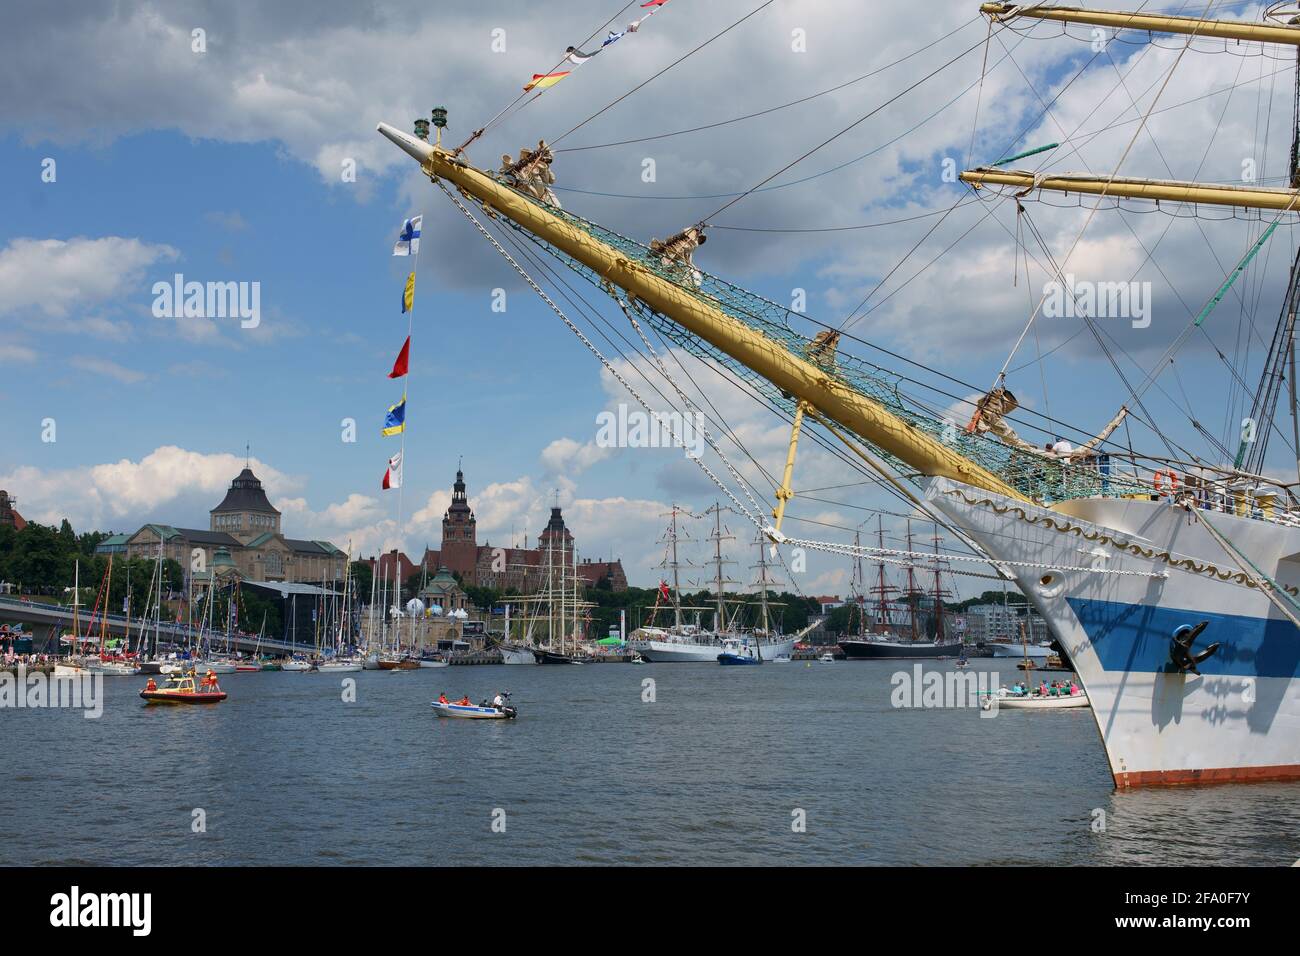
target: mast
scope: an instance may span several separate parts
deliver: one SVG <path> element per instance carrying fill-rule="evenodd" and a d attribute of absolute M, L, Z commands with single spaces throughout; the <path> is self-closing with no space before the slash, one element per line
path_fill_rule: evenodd
<path fill-rule="evenodd" d="M 714 629 L 715 633 L 720 634 L 726 629 L 726 616 L 724 598 L 725 583 L 733 583 L 723 577 L 723 561 L 721 546 L 722 540 L 733 540 L 735 536 L 727 535 L 722 535 L 720 521 L 721 509 L 720 502 L 715 501 L 715 505 L 705 513 L 715 514 L 715 528 L 711 536 L 714 540 L 715 546 L 715 575 L 714 579 L 715 589 L 715 614 Z"/>
<path fill-rule="evenodd" d="M 77 653 L 77 645 L 80 639 L 79 630 L 79 608 L 80 604 L 79 585 L 79 558 L 74 561 L 74 591 L 73 614 L 73 634 L 74 640 L 72 653 Z M 60 649 L 56 644 L 56 655 Z"/>
<path fill-rule="evenodd" d="M 101 616 L 100 649 L 100 655 L 102 659 L 106 652 L 108 606 L 110 606 L 113 562 L 113 557 L 111 553 L 107 573 L 103 604 L 103 612 Z"/>
<path fill-rule="evenodd" d="M 913 536 L 910 523 L 910 518 L 908 518 L 906 528 L 906 546 L 909 554 L 907 568 L 907 590 L 911 635 L 913 641 L 918 640 L 918 589 L 915 576 L 915 567 L 912 556 L 913 546 Z"/>
<path fill-rule="evenodd" d="M 932 539 L 934 552 L 934 585 L 933 598 L 935 609 L 936 624 L 935 643 L 940 644 L 945 642 L 944 608 L 943 598 L 947 593 L 942 587 L 941 577 L 942 565 L 939 548 L 942 539 L 938 533 L 938 524 L 935 523 L 935 532 Z"/>
<path fill-rule="evenodd" d="M 1159 33 L 1185 34 L 1205 38 L 1230 39 L 1282 44 L 1300 45 L 1300 32 L 1294 26 L 1255 24 L 1239 21 L 1210 20 L 1192 17 L 1095 10 L 1047 5 L 990 2 L 980 5 L 980 12 L 1001 24 L 1022 17 Z"/>
<path fill-rule="evenodd" d="M 991 472 L 900 418 L 879 402 L 832 379 L 820 365 L 796 355 L 774 339 L 732 317 L 713 304 L 657 274 L 516 191 L 496 181 L 449 152 L 382 123 L 377 130 L 421 163 L 425 174 L 451 184 L 570 257 L 748 367 L 785 392 L 808 403 L 818 416 L 834 421 L 926 475 L 947 477 L 1025 502 L 1028 498 Z"/>
<path fill-rule="evenodd" d="M 877 562 L 878 574 L 878 583 L 876 589 L 878 596 L 878 611 L 877 630 L 888 634 L 887 627 L 889 612 L 887 598 L 887 593 L 890 589 L 886 582 L 883 554 L 884 545 L 882 516 L 878 515 L 878 545 L 881 550 L 882 559 Z M 855 532 L 855 545 L 857 542 L 857 536 Z M 864 621 L 862 627 L 866 628 Z"/>
<path fill-rule="evenodd" d="M 681 624 L 681 612 L 678 551 L 677 515 L 679 510 L 675 502 L 667 516 L 671 518 L 669 534 L 670 556 L 669 566 L 672 572 L 673 582 L 672 597 L 674 613 L 674 629 L 680 632 Z"/>
<path fill-rule="evenodd" d="M 865 585 L 860 542 L 860 527 L 855 529 L 854 542 L 855 556 L 852 589 L 854 593 L 854 601 L 857 605 L 859 614 L 859 626 L 858 630 L 859 638 L 865 638 Z"/>

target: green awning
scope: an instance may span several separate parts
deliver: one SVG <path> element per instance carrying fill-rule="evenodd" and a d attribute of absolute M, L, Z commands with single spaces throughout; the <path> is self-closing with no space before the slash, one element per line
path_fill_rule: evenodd
<path fill-rule="evenodd" d="M 616 637 L 609 637 L 595 642 L 600 646 L 617 646 L 623 644 L 623 641 Z"/>

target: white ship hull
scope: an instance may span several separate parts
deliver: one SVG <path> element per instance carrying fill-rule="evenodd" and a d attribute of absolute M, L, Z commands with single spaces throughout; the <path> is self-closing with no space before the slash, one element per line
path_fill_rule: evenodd
<path fill-rule="evenodd" d="M 531 648 L 518 647 L 506 645 L 499 646 L 503 664 L 535 664 L 535 656 Z"/>
<path fill-rule="evenodd" d="M 1044 660 L 1052 653 L 1048 646 L 1031 644 L 1027 645 L 993 642 L 984 644 L 985 649 L 990 651 L 993 657 L 1023 659 L 1027 657 L 1033 660 Z"/>
<path fill-rule="evenodd" d="M 1239 567 L 1196 518 L 1164 501 L 1085 498 L 1063 503 L 1053 510 L 1025 504 L 943 478 L 927 483 L 926 499 L 972 536 L 994 559 L 1026 563 L 1007 566 L 1070 658 L 1087 694 L 1117 787 L 1226 781 L 1300 779 L 1300 631 L 1261 591 L 1245 583 Z M 1300 529 L 1214 511 L 1204 513 L 1217 531 L 1264 573 L 1286 588 L 1300 586 Z M 1210 622 L 1192 650 L 1221 642 L 1218 652 L 1198 665 L 1200 675 L 1182 671 L 1171 661 L 1170 644 L 1176 628 Z M 1089 568 L 1135 573 L 1097 573 Z"/>
<path fill-rule="evenodd" d="M 318 664 L 317 668 L 319 672 L 326 673 L 350 673 L 359 672 L 363 669 L 363 665 L 361 661 L 344 660 L 342 661 L 329 661 Z"/>
<path fill-rule="evenodd" d="M 717 664 L 719 655 L 724 649 L 722 641 L 710 641 L 645 639 L 630 642 L 629 647 L 649 663 L 687 662 Z M 778 657 L 789 657 L 793 652 L 796 640 L 793 636 L 772 640 L 764 640 L 761 645 L 761 653 L 764 660 L 772 660 Z"/>

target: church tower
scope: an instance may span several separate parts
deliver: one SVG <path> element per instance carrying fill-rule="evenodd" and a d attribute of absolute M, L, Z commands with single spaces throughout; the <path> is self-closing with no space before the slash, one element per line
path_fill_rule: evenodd
<path fill-rule="evenodd" d="M 476 519 L 468 503 L 463 471 L 457 470 L 451 504 L 444 516 L 442 526 L 441 563 L 450 570 L 461 574 L 464 579 L 473 581 L 477 563 Z"/>

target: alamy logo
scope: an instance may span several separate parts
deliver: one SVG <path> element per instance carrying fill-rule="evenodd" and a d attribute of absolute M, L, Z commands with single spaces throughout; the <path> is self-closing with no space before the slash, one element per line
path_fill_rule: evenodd
<path fill-rule="evenodd" d="M 136 937 L 149 936 L 151 929 L 151 893 L 82 893 L 75 884 L 68 893 L 58 893 L 51 897 L 50 925 L 54 927 L 65 928 L 88 927 L 130 927 Z"/>
<path fill-rule="evenodd" d="M 1133 329 L 1145 329 L 1151 324 L 1151 282 L 1110 282 L 1076 281 L 1074 274 L 1065 274 L 1065 284 L 1055 281 L 1044 284 L 1043 315 L 1052 318 L 1060 317 L 1071 318 L 1082 317 L 1130 319 Z"/>
<path fill-rule="evenodd" d="M 185 280 L 183 274 L 176 273 L 171 283 L 164 281 L 155 282 L 152 288 L 153 299 L 152 312 L 156 318 L 240 318 L 241 328 L 257 328 L 260 324 L 260 281 L 197 282 Z"/>
<path fill-rule="evenodd" d="M 96 673 L 77 674 L 68 676 L 52 676 L 40 671 L 28 673 L 26 667 L 20 664 L 14 672 L 0 672 L 0 709 L 32 709 L 55 708 L 81 709 L 86 719 L 97 719 L 103 714 L 103 675 Z"/>
<path fill-rule="evenodd" d="M 704 443 L 704 419 L 698 411 L 686 416 L 676 411 L 665 413 L 629 409 L 625 403 L 619 403 L 617 412 L 603 411 L 596 416 L 597 432 L 595 443 L 600 448 L 658 448 L 681 447 L 688 458 L 697 459 L 702 456 Z"/>
<path fill-rule="evenodd" d="M 999 687 L 999 675 L 995 672 L 945 671 L 933 670 L 926 672 L 921 664 L 917 662 L 910 671 L 897 671 L 891 677 L 891 706 L 897 709 L 981 708 L 981 716 L 992 716 L 982 706 L 983 701 L 997 694 Z"/>

